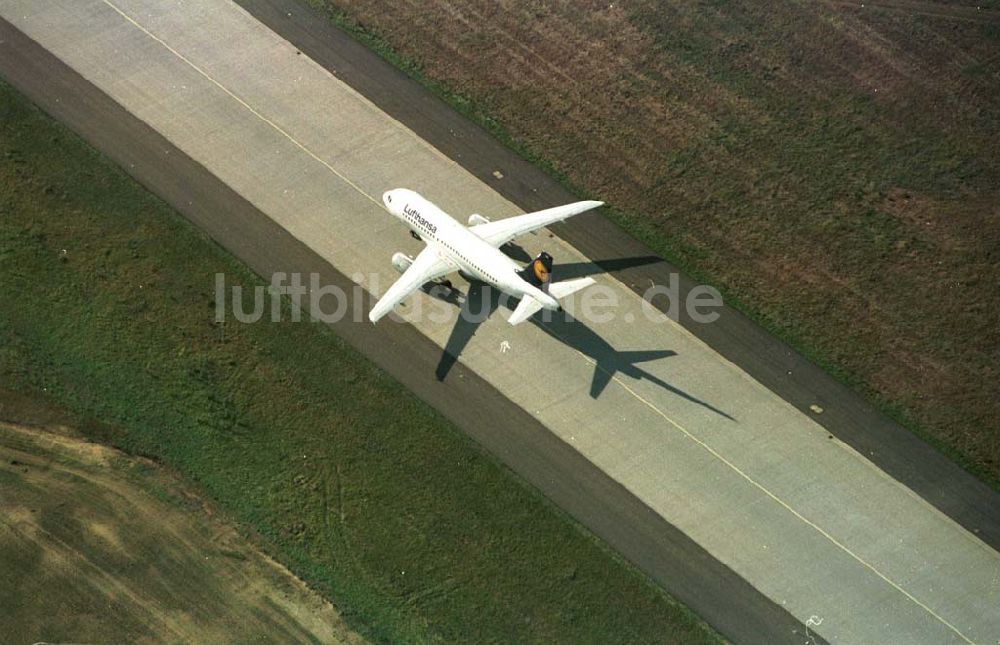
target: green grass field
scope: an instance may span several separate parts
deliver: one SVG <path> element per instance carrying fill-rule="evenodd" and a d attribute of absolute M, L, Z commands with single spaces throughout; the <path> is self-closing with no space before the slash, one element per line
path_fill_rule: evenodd
<path fill-rule="evenodd" d="M 615 222 L 695 277 L 719 287 L 727 300 L 992 485 L 1000 487 L 1000 400 L 995 393 L 1000 359 L 1000 110 L 1000 5 L 992 1 L 971 6 L 931 1 L 768 3 L 751 0 L 693 3 L 645 0 L 623 3 L 565 1 L 496 4 L 487 0 L 435 0 L 418 4 L 355 0 L 304 0 L 581 195 L 605 199 Z"/>
<path fill-rule="evenodd" d="M 0 311 L 0 416 L 56 419 L 79 426 L 90 437 L 160 461 L 189 478 L 231 514 L 270 553 L 334 602 L 351 626 L 379 640 L 516 640 L 594 642 L 714 642 L 717 638 L 689 612 L 483 452 L 455 428 L 320 325 L 302 323 L 214 324 L 214 273 L 225 272 L 231 284 L 264 284 L 151 194 L 7 86 L 0 84 L 0 285 L 6 301 Z"/>

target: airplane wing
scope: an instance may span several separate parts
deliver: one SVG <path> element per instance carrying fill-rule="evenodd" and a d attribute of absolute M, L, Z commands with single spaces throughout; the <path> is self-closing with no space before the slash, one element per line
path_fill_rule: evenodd
<path fill-rule="evenodd" d="M 509 218 L 488 222 L 470 227 L 469 230 L 495 247 L 500 247 L 516 237 L 536 230 L 543 227 L 566 219 L 574 215 L 602 206 L 604 202 L 596 201 L 582 201 Z"/>
<path fill-rule="evenodd" d="M 399 303 L 416 290 L 426 283 L 448 274 L 455 270 L 453 266 L 440 257 L 429 245 L 417 255 L 413 262 L 400 277 L 377 302 L 369 314 L 370 321 L 374 323 L 388 313 Z"/>

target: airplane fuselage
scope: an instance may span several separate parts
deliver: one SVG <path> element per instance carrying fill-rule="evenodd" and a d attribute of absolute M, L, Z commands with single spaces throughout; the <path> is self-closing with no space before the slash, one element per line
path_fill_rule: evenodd
<path fill-rule="evenodd" d="M 520 267 L 505 254 L 480 238 L 471 230 L 454 219 L 431 202 L 414 191 L 406 189 L 397 189 L 383 194 L 383 203 L 389 212 L 402 221 L 444 260 L 465 274 L 492 285 L 509 294 L 519 298 L 528 295 L 538 300 L 546 309 L 559 309 L 559 304 L 557 300 L 517 275 Z"/>

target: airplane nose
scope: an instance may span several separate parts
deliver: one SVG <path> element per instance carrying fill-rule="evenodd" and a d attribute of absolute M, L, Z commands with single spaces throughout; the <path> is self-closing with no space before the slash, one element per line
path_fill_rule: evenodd
<path fill-rule="evenodd" d="M 391 208 L 392 202 L 392 191 L 387 191 L 383 193 L 382 198 L 384 204 L 387 208 Z"/>

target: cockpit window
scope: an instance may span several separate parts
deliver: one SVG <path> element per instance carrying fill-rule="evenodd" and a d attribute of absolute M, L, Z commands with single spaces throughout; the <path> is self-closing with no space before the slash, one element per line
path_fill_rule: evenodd
<path fill-rule="evenodd" d="M 387 201 L 391 203 L 392 201 L 391 195 L 387 195 Z"/>

